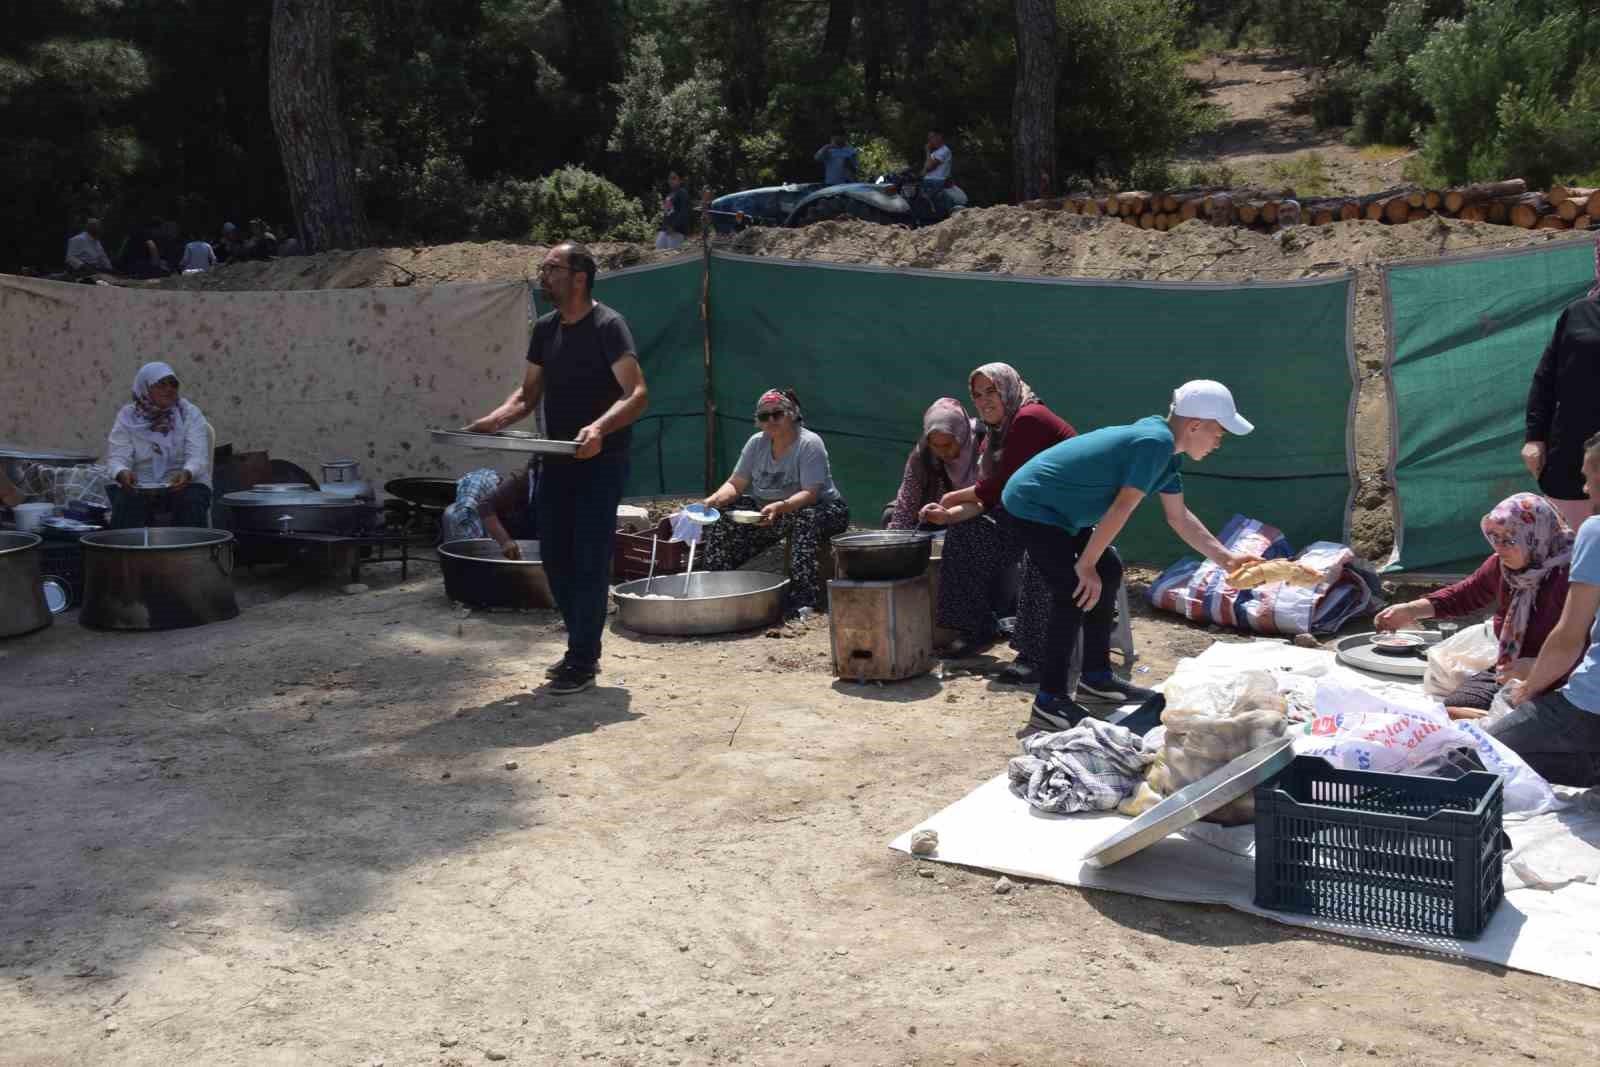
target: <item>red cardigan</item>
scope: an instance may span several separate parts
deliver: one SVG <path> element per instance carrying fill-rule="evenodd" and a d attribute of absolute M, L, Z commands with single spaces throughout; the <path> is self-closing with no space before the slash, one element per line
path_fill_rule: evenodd
<path fill-rule="evenodd" d="M 1473 614 L 1494 604 L 1493 629 L 1498 636 L 1504 620 L 1507 598 L 1503 594 L 1501 565 L 1497 556 L 1491 555 L 1474 573 L 1465 579 L 1425 597 L 1433 605 L 1436 617 L 1449 618 Z M 1521 656 L 1535 657 L 1559 621 L 1568 589 L 1569 575 L 1567 568 L 1560 568 L 1547 576 L 1539 588 L 1524 638 Z"/>
<path fill-rule="evenodd" d="M 1037 453 L 1076 435 L 1074 428 L 1040 403 L 1024 404 L 1012 420 L 998 465 L 990 477 L 979 479 L 974 488 L 978 498 L 990 512 L 1001 509 L 1001 494 L 1010 476 Z M 992 438 L 986 437 L 981 448 L 988 449 Z"/>

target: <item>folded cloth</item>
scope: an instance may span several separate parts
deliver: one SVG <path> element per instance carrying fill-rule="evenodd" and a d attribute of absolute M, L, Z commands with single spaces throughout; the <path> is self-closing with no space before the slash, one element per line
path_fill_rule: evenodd
<path fill-rule="evenodd" d="M 1089 717 L 1067 731 L 1032 735 L 1021 742 L 1025 755 L 1011 758 L 1007 767 L 1011 791 L 1038 810 L 1058 814 L 1112 810 L 1143 781 L 1143 769 L 1149 761 L 1140 738 L 1122 727 Z"/>
<path fill-rule="evenodd" d="M 690 543 L 697 542 L 703 535 L 705 525 L 691 518 L 685 512 L 680 511 L 670 516 L 669 520 L 674 537 L 679 540 Z"/>

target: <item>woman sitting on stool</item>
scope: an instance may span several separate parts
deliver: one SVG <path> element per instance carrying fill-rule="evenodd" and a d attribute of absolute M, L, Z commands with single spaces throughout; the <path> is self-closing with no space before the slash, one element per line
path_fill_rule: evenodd
<path fill-rule="evenodd" d="M 817 568 L 817 551 L 823 539 L 847 530 L 850 510 L 833 483 L 826 447 L 819 436 L 802 426 L 803 415 L 794 389 L 773 390 L 764 393 L 755 408 L 759 431 L 747 439 L 732 475 L 703 503 L 723 511 L 722 519 L 705 530 L 704 557 L 708 570 L 733 570 L 791 534 L 790 584 L 786 591 L 785 609 L 788 614 L 821 604 L 824 593 Z M 727 512 L 742 509 L 762 512 L 760 524 L 734 524 Z"/>
<path fill-rule="evenodd" d="M 1043 449 L 1074 436 L 1073 428 L 1044 405 L 1012 366 L 996 362 L 977 367 L 969 377 L 969 390 L 985 429 L 974 485 L 954 491 L 922 509 L 922 521 L 950 528 L 945 542 L 936 618 L 937 623 L 962 635 L 944 654 L 954 659 L 973 657 L 993 643 L 996 631 L 995 593 L 1005 571 L 1023 559 L 1023 549 L 1002 506 L 1001 494 L 1013 472 Z M 1008 667 L 1001 680 L 1015 685 L 1033 681 L 1040 660 L 1060 653 L 1064 660 L 1071 650 L 1048 650 L 1043 637 L 1050 609 L 1049 592 L 1036 568 L 1024 565 L 1015 640 L 1019 661 Z"/>
<path fill-rule="evenodd" d="M 921 524 L 921 511 L 927 504 L 939 501 L 945 494 L 970 487 L 976 482 L 979 445 L 983 437 L 982 422 L 969 416 L 959 400 L 945 396 L 934 402 L 923 414 L 923 434 L 907 459 L 900 488 L 894 501 L 886 507 L 880 523 L 885 529 L 916 530 Z"/>
<path fill-rule="evenodd" d="M 212 493 L 208 480 L 212 461 L 208 425 L 199 407 L 178 395 L 181 387 L 173 369 L 163 362 L 145 364 L 135 376 L 131 402 L 119 410 L 108 438 L 108 464 L 114 483 L 106 488 L 112 507 L 112 528 L 148 527 L 151 507 L 164 506 L 173 511 L 177 526 L 208 527 Z M 137 484 L 165 486 L 154 494 L 135 490 Z"/>
<path fill-rule="evenodd" d="M 1392 606 L 1377 614 L 1374 627 L 1380 631 L 1401 629 L 1429 617 L 1448 618 L 1470 615 L 1494 605 L 1493 628 L 1499 643 L 1495 667 L 1472 675 L 1442 700 L 1446 707 L 1487 711 L 1502 683 L 1514 676 L 1526 675 L 1559 620 L 1567 596 L 1574 535 L 1553 503 L 1534 493 L 1518 493 L 1501 502 L 1481 519 L 1481 530 L 1494 551 L 1470 577 L 1423 598 Z"/>

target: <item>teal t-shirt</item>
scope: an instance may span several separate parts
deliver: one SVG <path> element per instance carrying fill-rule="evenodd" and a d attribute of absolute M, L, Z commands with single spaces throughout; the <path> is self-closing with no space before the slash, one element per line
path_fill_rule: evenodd
<path fill-rule="evenodd" d="M 1103 428 L 1063 441 L 1036 454 L 1011 476 L 1002 494 L 1003 507 L 1011 515 L 1035 522 L 1059 526 L 1075 533 L 1098 523 L 1123 488 L 1135 488 L 1146 494 L 1157 492 L 1172 494 L 1182 493 L 1181 457 L 1174 452 L 1175 441 L 1164 417 L 1157 415 L 1126 425 Z"/>

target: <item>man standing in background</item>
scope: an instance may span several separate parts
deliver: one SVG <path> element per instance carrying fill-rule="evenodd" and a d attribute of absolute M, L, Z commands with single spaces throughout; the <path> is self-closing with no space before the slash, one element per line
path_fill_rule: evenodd
<path fill-rule="evenodd" d="M 688 194 L 682 187 L 682 176 L 675 170 L 668 173 L 669 192 L 663 199 L 661 223 L 655 245 L 656 249 L 676 249 L 682 246 L 689 231 L 691 216 Z"/>
<path fill-rule="evenodd" d="M 843 184 L 855 181 L 858 170 L 858 152 L 856 148 L 848 144 L 845 131 L 842 127 L 835 127 L 831 135 L 831 140 L 817 151 L 815 159 L 823 164 L 823 184 L 829 186 Z"/>

